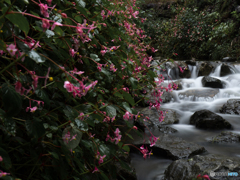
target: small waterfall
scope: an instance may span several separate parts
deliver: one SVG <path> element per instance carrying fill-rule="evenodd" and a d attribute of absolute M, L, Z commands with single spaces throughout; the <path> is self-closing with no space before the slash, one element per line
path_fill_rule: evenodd
<path fill-rule="evenodd" d="M 212 73 L 208 76 L 213 76 L 220 77 L 221 68 L 222 64 L 221 64 L 217 66 L 213 73 Z"/>

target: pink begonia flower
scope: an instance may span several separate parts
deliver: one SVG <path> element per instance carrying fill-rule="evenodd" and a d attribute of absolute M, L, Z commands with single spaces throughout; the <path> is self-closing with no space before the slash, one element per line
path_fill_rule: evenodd
<path fill-rule="evenodd" d="M 3 160 L 2 156 L 0 156 L 0 162 L 4 161 Z"/>
<path fill-rule="evenodd" d="M 139 13 L 139 11 L 136 11 L 132 14 L 134 18 L 137 18 L 137 16 Z"/>
<path fill-rule="evenodd" d="M 40 8 L 40 11 L 43 16 L 47 18 L 49 17 L 48 9 L 48 5 L 46 3 L 45 5 L 41 3 L 39 4 Z"/>
<path fill-rule="evenodd" d="M 50 28 L 50 21 L 46 19 L 42 19 L 42 27 L 44 31 L 45 31 L 45 30 Z"/>
<path fill-rule="evenodd" d="M 117 68 L 115 68 L 114 64 L 111 64 L 110 67 L 110 71 L 116 72 Z"/>
<path fill-rule="evenodd" d="M 15 88 L 16 92 L 21 93 L 21 91 L 22 85 L 20 81 L 17 81 L 15 84 Z"/>
<path fill-rule="evenodd" d="M 70 141 L 75 140 L 76 140 L 76 138 L 77 134 L 76 134 L 73 136 L 72 137 L 70 140 Z"/>
<path fill-rule="evenodd" d="M 67 18 L 67 15 L 65 13 L 61 13 L 61 14 L 63 18 Z"/>
<path fill-rule="evenodd" d="M 149 155 L 149 158 L 151 154 L 151 151 L 150 152 L 148 151 L 147 146 L 145 150 L 144 145 L 141 146 L 140 148 L 140 152 L 143 154 L 143 158 L 146 159 L 147 155 Z M 149 153 L 148 152 L 149 152 Z"/>
<path fill-rule="evenodd" d="M 106 156 L 107 155 L 104 155 L 99 157 L 99 162 L 98 160 L 99 166 L 102 162 L 103 164 L 103 161 Z"/>
<path fill-rule="evenodd" d="M 38 76 L 33 75 L 32 78 L 33 78 L 33 82 L 32 82 L 34 89 L 36 89 L 38 84 Z"/>
<path fill-rule="evenodd" d="M 54 30 L 55 26 L 64 26 L 60 23 L 56 22 L 55 21 L 51 28 L 51 30 Z"/>
<path fill-rule="evenodd" d="M 96 165 L 92 173 L 99 172 L 98 167 L 97 169 Z"/>
<path fill-rule="evenodd" d="M 84 73 L 84 71 L 78 71 L 77 68 L 73 68 L 75 69 L 71 71 L 70 72 L 74 74 L 80 75 Z"/>
<path fill-rule="evenodd" d="M 51 6 L 52 0 L 46 0 L 49 6 Z"/>
<path fill-rule="evenodd" d="M 73 58 L 74 56 L 76 52 L 75 53 L 74 49 L 70 49 L 69 52 L 69 53 Z"/>
<path fill-rule="evenodd" d="M 149 139 L 151 144 L 150 147 L 154 146 L 156 142 L 159 138 L 155 137 L 153 134 Z"/>
<path fill-rule="evenodd" d="M 133 126 L 133 129 L 137 130 L 138 128 L 135 126 Z"/>
<path fill-rule="evenodd" d="M 129 116 L 130 114 L 127 110 L 124 116 L 123 114 L 123 119 L 125 120 L 129 120 Z"/>
<path fill-rule="evenodd" d="M 7 50 L 11 56 L 14 56 L 17 50 L 15 45 L 14 44 L 10 44 L 7 48 Z"/>
<path fill-rule="evenodd" d="M 210 180 L 209 176 L 207 175 L 206 175 L 201 176 L 205 179 Z"/>
<path fill-rule="evenodd" d="M 6 175 L 10 175 L 10 173 L 2 172 L 4 171 L 0 170 L 0 178 L 6 176 Z"/>
<path fill-rule="evenodd" d="M 30 107 L 30 112 L 32 112 L 32 113 L 36 111 L 37 109 L 36 105 L 35 107 L 31 108 Z"/>
<path fill-rule="evenodd" d="M 70 139 L 70 132 L 69 131 L 64 135 L 63 140 L 67 145 Z"/>
<path fill-rule="evenodd" d="M 107 51 L 105 50 L 102 50 L 100 51 L 101 53 L 103 57 Z"/>
<path fill-rule="evenodd" d="M 64 88 L 67 89 L 68 92 L 73 92 L 73 86 L 69 81 L 65 81 L 64 84 Z"/>

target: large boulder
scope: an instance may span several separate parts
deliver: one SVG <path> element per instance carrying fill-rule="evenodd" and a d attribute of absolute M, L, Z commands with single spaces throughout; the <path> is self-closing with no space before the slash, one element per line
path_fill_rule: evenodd
<path fill-rule="evenodd" d="M 221 60 L 224 62 L 235 62 L 236 60 L 236 58 L 232 57 L 225 57 Z M 240 6 L 239 5 L 239 7 L 240 7 Z"/>
<path fill-rule="evenodd" d="M 226 64 L 222 64 L 220 74 L 220 76 L 225 76 L 233 73 L 234 72 L 231 67 L 232 66 L 230 66 Z"/>
<path fill-rule="evenodd" d="M 218 155 L 208 154 L 210 155 L 204 156 L 197 155 L 190 159 L 182 159 L 172 162 L 170 166 L 169 165 L 164 174 L 165 174 L 164 180 L 191 180 L 195 178 L 200 174 L 203 175 L 212 175 L 212 177 L 210 176 L 210 180 L 229 180 L 227 179 L 235 180 L 239 180 L 240 178 L 238 177 L 233 177 L 229 178 L 228 176 L 213 176 L 214 171 L 215 172 L 239 172 L 240 168 L 240 158 L 234 157 L 225 157 Z"/>
<path fill-rule="evenodd" d="M 202 83 L 203 87 L 219 88 L 224 88 L 225 84 L 225 83 L 220 80 L 219 79 L 207 76 L 204 76 L 202 79 Z"/>
<path fill-rule="evenodd" d="M 214 137 L 212 137 L 212 139 L 208 141 L 215 143 L 240 143 L 240 134 L 238 134 L 231 132 L 226 131 L 224 132 L 220 132 L 222 133 Z"/>
<path fill-rule="evenodd" d="M 194 125 L 198 128 L 205 129 L 232 129 L 232 125 L 227 121 L 220 116 L 208 110 L 202 110 L 195 112 L 190 118 L 190 124 Z"/>
<path fill-rule="evenodd" d="M 182 139 L 177 137 L 173 137 L 169 135 L 165 134 L 161 135 L 163 136 L 160 136 L 155 145 L 151 147 L 149 147 L 151 143 L 149 142 L 151 141 L 143 139 L 132 141 L 131 143 L 136 146 L 142 146 L 143 144 L 149 148 L 147 149 L 152 149 L 153 154 L 160 155 L 170 159 L 175 160 L 185 158 L 187 158 L 194 155 L 200 154 L 206 151 L 205 148 L 197 144 L 190 142 L 188 142 Z M 137 148 L 135 148 L 131 150 L 135 150 Z"/>
<path fill-rule="evenodd" d="M 240 99 L 232 99 L 228 100 L 226 104 L 223 105 L 219 111 L 222 113 L 227 114 L 235 114 L 240 115 Z"/>
<path fill-rule="evenodd" d="M 201 100 L 205 99 L 206 101 L 213 100 L 215 96 L 219 93 L 219 90 L 217 89 L 195 89 L 193 90 L 187 90 L 184 92 L 182 92 L 178 94 L 180 100 L 181 99 L 189 99 L 193 101 Z"/>
<path fill-rule="evenodd" d="M 214 67 L 211 63 L 207 62 L 203 62 L 199 67 L 198 77 L 199 76 L 207 76 L 211 73 L 214 68 Z"/>

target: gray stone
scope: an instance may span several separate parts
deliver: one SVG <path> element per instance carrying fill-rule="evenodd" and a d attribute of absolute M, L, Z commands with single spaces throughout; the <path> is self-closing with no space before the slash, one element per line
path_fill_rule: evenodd
<path fill-rule="evenodd" d="M 225 83 L 220 80 L 219 79 L 207 76 L 206 76 L 202 78 L 202 83 L 203 87 L 219 88 L 224 88 L 225 84 Z"/>
<path fill-rule="evenodd" d="M 222 133 L 214 137 L 211 138 L 213 139 L 208 141 L 215 143 L 240 143 L 240 135 L 238 134 L 226 131 L 227 132 L 220 132 Z"/>
<path fill-rule="evenodd" d="M 240 115 L 240 99 L 232 99 L 228 100 L 226 104 L 223 105 L 219 111 L 222 113 L 227 114 L 233 114 Z"/>
<path fill-rule="evenodd" d="M 223 157 L 223 156 L 208 154 L 210 155 L 205 156 L 197 155 L 190 159 L 181 159 L 173 162 L 166 170 L 164 174 L 165 174 L 164 180 L 192 180 L 192 179 L 197 177 L 199 174 L 204 175 L 210 175 L 210 172 L 239 172 L 240 168 L 240 158 L 232 157 Z M 227 180 L 229 179 L 234 180 L 238 180 L 240 179 L 239 175 L 238 177 L 233 177 L 229 178 L 228 176 L 213 176 L 215 177 L 210 177 L 211 180 Z"/>
<path fill-rule="evenodd" d="M 201 111 L 196 111 L 190 118 L 190 124 L 194 125 L 198 128 L 205 129 L 232 129 L 232 125 L 227 121 L 220 116 L 208 110 L 199 110 Z"/>
<path fill-rule="evenodd" d="M 207 76 L 211 73 L 214 68 L 212 64 L 208 62 L 202 62 L 200 66 L 199 65 L 199 69 L 198 76 Z"/>

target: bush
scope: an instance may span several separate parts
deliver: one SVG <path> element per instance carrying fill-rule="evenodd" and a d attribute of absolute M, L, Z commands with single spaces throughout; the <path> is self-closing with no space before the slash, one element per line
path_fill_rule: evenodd
<path fill-rule="evenodd" d="M 66 0 L 47 0 L 43 2 L 31 0 L 6 0 L 0 2 L 0 33 L 0 72 L 1 76 L 0 85 L 0 114 L 1 130 L 0 143 L 1 169 L 0 176 L 11 180 L 16 178 L 27 179 L 116 179 L 117 173 L 115 162 L 119 161 L 122 167 L 129 169 L 126 163 L 120 160 L 119 156 L 129 153 L 129 145 L 125 143 L 130 131 L 140 134 L 132 121 L 143 121 L 144 117 L 133 108 L 139 103 L 134 101 L 136 96 L 142 101 L 145 96 L 141 93 L 144 88 L 153 89 L 156 85 L 155 77 L 159 79 L 158 84 L 162 83 L 162 78 L 149 69 L 152 58 L 144 52 L 152 48 L 144 42 L 147 37 L 139 26 L 144 20 L 138 17 L 138 10 L 134 1 L 122 1 L 92 0 L 87 1 L 77 0 L 70 2 Z M 143 146 L 139 150 L 145 158 L 152 153 Z M 150 139 L 152 145 L 155 145 L 156 138 L 152 135 Z M 160 105 L 157 101 L 150 104 L 159 109 Z M 161 95 L 160 91 L 154 94 L 159 99 Z M 144 83 L 146 87 L 139 86 Z"/>

